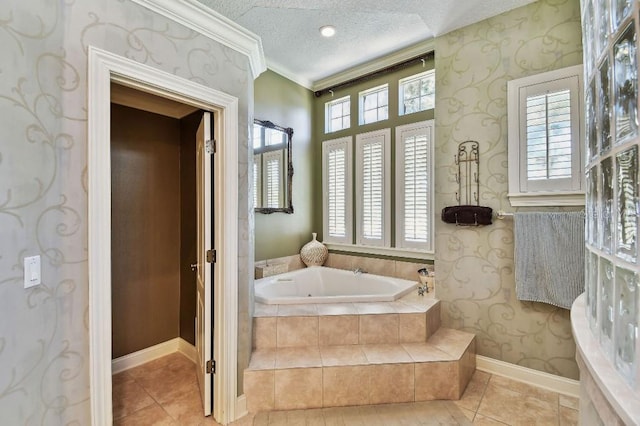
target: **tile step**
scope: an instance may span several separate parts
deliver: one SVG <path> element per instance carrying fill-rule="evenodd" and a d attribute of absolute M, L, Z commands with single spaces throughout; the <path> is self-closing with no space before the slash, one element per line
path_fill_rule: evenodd
<path fill-rule="evenodd" d="M 475 370 L 475 335 L 457 330 L 441 328 L 427 342 L 417 343 L 326 346 L 313 346 L 294 348 L 258 349 L 253 352 L 250 364 L 244 373 L 244 386 L 248 409 L 252 412 L 276 410 L 346 406 L 421 401 L 440 399 L 459 399 Z"/>

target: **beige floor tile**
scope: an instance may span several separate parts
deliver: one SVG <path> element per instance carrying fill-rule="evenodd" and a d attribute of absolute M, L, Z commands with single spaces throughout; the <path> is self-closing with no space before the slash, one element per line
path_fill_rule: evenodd
<path fill-rule="evenodd" d="M 178 352 L 176 352 L 154 360 L 126 371 L 136 380 L 141 377 L 148 379 L 152 376 L 159 376 L 168 371 L 173 372 L 188 371 L 192 369 L 195 371 L 195 367 L 192 361 L 182 354 Z"/>
<path fill-rule="evenodd" d="M 410 314 L 404 313 L 399 315 L 399 332 L 398 341 L 402 343 L 426 342 L 427 337 L 426 320 L 426 316 L 424 313 Z"/>
<path fill-rule="evenodd" d="M 370 404 L 383 404 L 407 402 L 414 401 L 414 366 L 411 362 L 410 364 L 384 364 L 367 367 L 372 371 L 369 375 L 370 380 L 369 397 Z"/>
<path fill-rule="evenodd" d="M 461 358 L 474 338 L 474 334 L 462 332 L 458 330 L 443 328 L 439 328 L 438 331 L 430 335 L 428 342 L 443 351 L 453 356 L 457 359 Z"/>
<path fill-rule="evenodd" d="M 126 417 L 114 421 L 114 426 L 178 426 L 179 424 L 174 420 L 158 405 L 154 403 L 154 405 L 142 409 Z"/>
<path fill-rule="evenodd" d="M 323 407 L 364 405 L 369 403 L 369 392 L 370 382 L 369 375 L 372 367 L 366 366 L 343 366 L 339 367 L 327 367 L 323 368 L 322 380 L 323 392 Z"/>
<path fill-rule="evenodd" d="M 204 416 L 203 408 L 199 391 L 193 391 L 182 395 L 177 398 L 162 405 L 163 409 L 175 420 L 182 425 L 197 425 L 212 424 L 213 420 L 211 416 L 207 417 Z"/>
<path fill-rule="evenodd" d="M 350 345 L 346 346 L 329 346 L 319 347 L 323 366 L 328 367 L 342 365 L 342 366 L 357 365 L 366 365 L 368 362 L 360 346 L 356 345 Z"/>
<path fill-rule="evenodd" d="M 399 345 L 382 344 L 378 345 L 363 345 L 361 347 L 367 359 L 370 364 L 408 363 L 412 363 L 413 360 L 404 348 Z"/>
<path fill-rule="evenodd" d="M 515 425 L 534 424 L 546 425 L 557 424 L 558 420 L 558 402 L 552 403 L 539 399 L 530 394 L 522 393 L 516 391 L 505 387 L 500 383 L 492 381 L 497 376 L 493 376 L 490 380 L 477 412 L 478 413 L 496 420 Z"/>
<path fill-rule="evenodd" d="M 577 410 L 579 409 L 579 398 L 574 397 L 560 394 L 559 397 L 559 405 L 565 407 L 571 408 Z"/>
<path fill-rule="evenodd" d="M 116 419 L 122 418 L 135 412 L 141 409 L 155 404 L 154 399 L 134 380 L 128 376 L 130 379 L 123 382 L 123 376 L 119 376 L 117 383 L 114 378 L 112 398 L 113 404 L 113 418 Z"/>
<path fill-rule="evenodd" d="M 355 315 L 338 315 L 334 316 L 319 316 L 319 333 L 318 340 L 320 346 L 339 345 L 356 345 L 359 341 L 359 318 Z"/>
<path fill-rule="evenodd" d="M 492 376 L 489 382 L 495 386 L 500 387 L 524 394 L 549 403 L 555 405 L 559 404 L 559 394 L 534 386 L 513 380 L 501 376 L 493 375 Z"/>
<path fill-rule="evenodd" d="M 322 361 L 319 349 L 316 345 L 312 347 L 288 348 L 278 348 L 276 355 L 276 368 L 295 368 L 318 367 L 322 367 Z"/>
<path fill-rule="evenodd" d="M 562 406 L 559 406 L 559 422 L 560 426 L 577 426 L 579 422 L 579 414 L 578 410 Z"/>
<path fill-rule="evenodd" d="M 415 363 L 415 401 L 444 400 L 457 400 L 460 396 L 460 390 L 458 384 L 459 371 L 457 361 L 448 361 L 444 362 Z"/>
<path fill-rule="evenodd" d="M 317 304 L 316 306 L 318 313 L 318 315 L 322 316 L 341 315 L 357 315 L 357 311 L 355 308 L 353 303 L 332 303 L 330 304 Z"/>
<path fill-rule="evenodd" d="M 318 317 L 277 317 L 277 348 L 316 346 L 318 345 Z"/>
<path fill-rule="evenodd" d="M 171 401 L 184 394 L 198 390 L 197 379 L 195 375 L 195 365 L 187 371 L 174 371 L 168 370 L 159 374 L 152 373 L 142 378 L 137 379 L 137 382 L 141 384 L 148 394 L 160 404 Z"/>
<path fill-rule="evenodd" d="M 302 304 L 298 305 L 292 304 L 290 305 L 278 305 L 278 317 L 304 316 L 318 316 L 316 304 Z"/>
<path fill-rule="evenodd" d="M 455 358 L 447 353 L 446 353 L 429 343 L 403 343 L 402 346 L 415 362 L 449 361 L 455 360 Z"/>
<path fill-rule="evenodd" d="M 262 370 L 271 369 L 275 368 L 277 349 L 259 349 L 252 352 L 248 370 Z"/>
<path fill-rule="evenodd" d="M 308 408 L 317 408 L 322 406 L 322 368 L 296 368 L 298 369 L 275 370 L 275 408 L 278 410 L 284 410 Z"/>
<path fill-rule="evenodd" d="M 474 425 L 485 426 L 503 426 L 508 424 L 504 423 L 491 418 L 480 414 L 476 414 L 476 415 L 473 422 Z"/>
<path fill-rule="evenodd" d="M 476 370 L 469 383 L 460 400 L 454 402 L 458 407 L 476 412 L 482 398 L 491 375 L 485 372 L 479 371 Z"/>
<path fill-rule="evenodd" d="M 244 390 L 247 400 L 247 407 L 248 411 L 253 413 L 265 410 L 271 410 L 275 408 L 274 379 L 274 370 L 256 371 L 249 371 L 245 370 L 244 375 Z"/>
<path fill-rule="evenodd" d="M 399 321 L 398 314 L 392 314 L 364 315 L 359 316 L 359 344 L 375 344 L 380 343 L 391 344 L 398 343 Z"/>
<path fill-rule="evenodd" d="M 472 422 L 473 421 L 476 414 L 475 411 L 470 410 L 459 407 L 458 407 L 468 420 Z"/>
<path fill-rule="evenodd" d="M 254 418 L 253 416 L 253 418 L 251 423 L 248 424 L 251 426 L 268 426 L 269 424 L 269 412 L 259 412 L 261 413 L 256 413 Z M 232 423 L 232 426 L 236 426 L 235 423 Z"/>
<path fill-rule="evenodd" d="M 258 317 L 253 319 L 253 348 L 259 349 L 276 348 L 277 317 Z"/>
<path fill-rule="evenodd" d="M 120 373 L 112 375 L 112 386 L 114 387 L 120 384 L 133 381 L 135 380 L 131 374 L 127 371 L 125 371 Z"/>

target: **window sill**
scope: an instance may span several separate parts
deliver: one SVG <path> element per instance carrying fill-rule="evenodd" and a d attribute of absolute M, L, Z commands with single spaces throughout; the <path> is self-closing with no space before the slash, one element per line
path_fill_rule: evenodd
<path fill-rule="evenodd" d="M 585 194 L 582 192 L 550 192 L 546 193 L 523 193 L 507 194 L 512 207 L 543 206 L 585 206 Z"/>
<path fill-rule="evenodd" d="M 424 260 L 434 260 L 435 256 L 434 252 L 419 250 L 383 247 L 377 247 L 357 245 L 332 243 L 324 243 L 327 248 L 333 251 L 357 253 L 380 255 Z"/>

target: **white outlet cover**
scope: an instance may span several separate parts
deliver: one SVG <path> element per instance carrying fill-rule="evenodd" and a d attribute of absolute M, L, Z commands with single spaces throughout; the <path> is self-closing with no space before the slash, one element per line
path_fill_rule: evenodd
<path fill-rule="evenodd" d="M 24 257 L 24 289 L 29 288 L 41 284 L 41 259 L 39 255 L 28 257 Z"/>

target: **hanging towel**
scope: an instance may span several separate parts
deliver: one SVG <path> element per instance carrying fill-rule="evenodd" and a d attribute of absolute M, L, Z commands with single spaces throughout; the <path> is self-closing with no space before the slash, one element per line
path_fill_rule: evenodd
<path fill-rule="evenodd" d="M 514 213 L 515 267 L 516 295 L 519 300 L 541 302 L 564 308 L 569 310 L 574 300 L 584 291 L 584 212 L 537 212 L 533 213 Z"/>

